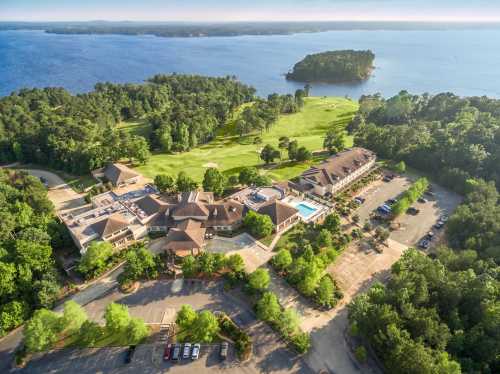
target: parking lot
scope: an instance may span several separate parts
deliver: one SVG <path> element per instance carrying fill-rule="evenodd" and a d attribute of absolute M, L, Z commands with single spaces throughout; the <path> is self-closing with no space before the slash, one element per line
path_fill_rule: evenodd
<path fill-rule="evenodd" d="M 32 373 L 76 373 L 80 374 L 111 373 L 198 373 L 224 372 L 231 373 L 259 373 L 263 372 L 284 373 L 310 373 L 310 370 L 303 360 L 290 351 L 274 332 L 265 323 L 257 321 L 248 305 L 239 299 L 223 291 L 222 282 L 193 282 L 180 280 L 165 280 L 145 282 L 135 294 L 125 295 L 116 290 L 85 306 L 90 318 L 101 321 L 105 307 L 112 301 L 128 305 L 131 316 L 138 316 L 153 324 L 167 323 L 175 319 L 175 315 L 182 305 L 189 304 L 198 310 L 207 309 L 214 311 L 224 311 L 241 327 L 249 333 L 254 342 L 252 358 L 243 364 L 235 359 L 234 347 L 230 346 L 227 360 L 221 360 L 219 354 L 220 345 L 202 345 L 199 360 L 186 359 L 176 363 L 162 361 L 165 344 L 160 343 L 153 336 L 152 343 L 138 346 L 130 364 L 125 364 L 125 359 L 127 347 L 113 347 L 97 349 L 70 349 L 55 351 L 33 359 L 29 363 L 21 372 Z"/>
<path fill-rule="evenodd" d="M 425 203 L 416 202 L 413 206 L 420 210 L 418 215 L 403 214 L 397 218 L 394 222 L 399 225 L 399 229 L 391 232 L 390 238 L 406 246 L 414 246 L 430 231 L 441 215 L 445 214 L 450 215 L 461 201 L 461 197 L 458 195 L 435 184 L 431 184 L 435 196 L 424 196 L 429 201 Z M 366 200 L 358 209 L 356 213 L 360 216 L 360 223 L 362 224 L 369 218 L 371 213 L 388 200 L 396 198 L 407 189 L 418 176 L 412 176 L 396 177 L 391 182 L 376 181 L 363 192 L 359 195 Z"/>

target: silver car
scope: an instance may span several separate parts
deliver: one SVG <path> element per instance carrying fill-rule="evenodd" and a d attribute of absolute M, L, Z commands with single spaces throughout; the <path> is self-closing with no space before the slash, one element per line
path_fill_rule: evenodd
<path fill-rule="evenodd" d="M 191 343 L 185 343 L 183 349 L 183 358 L 186 359 L 190 357 L 191 351 Z"/>
<path fill-rule="evenodd" d="M 195 360 L 199 358 L 199 355 L 201 347 L 200 344 L 194 344 L 193 347 L 191 357 L 192 360 Z"/>

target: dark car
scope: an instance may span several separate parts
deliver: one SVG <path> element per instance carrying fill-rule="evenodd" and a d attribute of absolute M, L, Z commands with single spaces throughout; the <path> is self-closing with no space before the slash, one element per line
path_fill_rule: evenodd
<path fill-rule="evenodd" d="M 220 353 L 220 357 L 223 359 L 226 359 L 228 354 L 228 349 L 229 345 L 228 342 L 222 342 L 221 345 Z"/>
<path fill-rule="evenodd" d="M 175 344 L 172 350 L 171 359 L 171 360 L 176 361 L 180 360 L 181 346 L 180 344 Z"/>
<path fill-rule="evenodd" d="M 397 200 L 395 199 L 390 199 L 386 201 L 386 204 L 391 205 L 395 205 L 393 204 L 397 203 Z"/>
<path fill-rule="evenodd" d="M 132 361 L 133 355 L 134 355 L 136 346 L 135 345 L 131 345 L 126 352 L 125 359 L 125 363 L 128 364 Z"/>
<path fill-rule="evenodd" d="M 422 240 L 419 244 L 419 247 L 423 249 L 428 249 L 430 245 L 430 242 L 427 240 L 426 239 Z"/>
<path fill-rule="evenodd" d="M 40 182 L 47 188 L 49 187 L 48 181 L 47 179 L 43 177 L 39 177 Z"/>
<path fill-rule="evenodd" d="M 425 194 L 432 197 L 435 196 L 434 192 L 433 192 L 429 190 L 425 191 Z"/>
<path fill-rule="evenodd" d="M 444 225 L 444 222 L 440 221 L 438 221 L 433 227 L 437 229 L 441 229 Z"/>
<path fill-rule="evenodd" d="M 414 207 L 410 207 L 409 209 L 408 207 L 407 213 L 413 215 L 418 215 L 420 211 L 420 210 Z"/>
<path fill-rule="evenodd" d="M 385 176 L 383 179 L 384 182 L 389 182 L 393 179 L 388 176 Z"/>
<path fill-rule="evenodd" d="M 421 197 L 416 200 L 420 203 L 427 203 L 428 201 L 428 200 L 422 197 Z"/>
<path fill-rule="evenodd" d="M 172 346 L 171 344 L 167 344 L 164 350 L 163 358 L 166 362 L 167 361 L 169 360 L 171 356 Z"/>

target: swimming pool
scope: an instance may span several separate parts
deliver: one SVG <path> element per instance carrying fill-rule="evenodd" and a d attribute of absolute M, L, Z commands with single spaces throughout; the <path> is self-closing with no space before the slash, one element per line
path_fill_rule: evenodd
<path fill-rule="evenodd" d="M 295 208 L 299 210 L 299 214 L 304 218 L 308 218 L 309 217 L 317 211 L 317 209 L 308 205 L 304 204 L 305 203 L 300 203 L 295 206 Z"/>

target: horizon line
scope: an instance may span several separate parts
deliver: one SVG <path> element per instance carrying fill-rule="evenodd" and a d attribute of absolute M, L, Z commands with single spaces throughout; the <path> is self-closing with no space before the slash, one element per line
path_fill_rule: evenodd
<path fill-rule="evenodd" d="M 376 22 L 380 23 L 387 22 L 396 22 L 413 23 L 417 22 L 444 23 L 496 23 L 500 22 L 500 17 L 495 19 L 475 18 L 460 18 L 438 19 L 434 18 L 422 19 L 404 19 L 400 18 L 376 19 L 305 19 L 299 20 L 295 19 L 285 20 L 259 20 L 253 19 L 243 20 L 186 20 L 182 19 L 158 20 L 141 20 L 119 19 L 114 20 L 106 19 L 66 20 L 33 20 L 11 19 L 0 19 L 0 22 L 44 23 L 53 23 L 64 22 L 68 23 L 99 22 L 117 23 L 121 22 L 134 23 L 189 23 L 193 24 L 220 23 L 263 23 L 295 23 L 308 22 L 312 23 L 331 22 Z"/>

